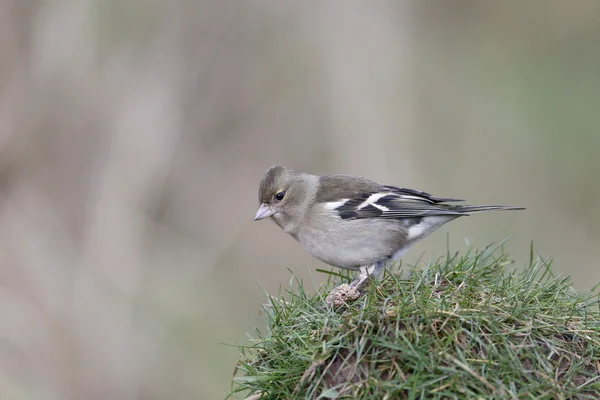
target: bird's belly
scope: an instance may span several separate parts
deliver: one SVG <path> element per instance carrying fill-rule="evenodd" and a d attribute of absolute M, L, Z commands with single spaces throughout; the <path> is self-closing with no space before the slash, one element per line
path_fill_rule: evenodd
<path fill-rule="evenodd" d="M 306 228 L 298 232 L 297 239 L 312 256 L 330 265 L 347 269 L 357 269 L 361 266 L 367 266 L 388 258 L 406 246 L 406 240 L 405 233 L 397 227 L 388 223 L 382 224 L 377 221 L 366 225 L 364 219 L 360 224 L 345 220 L 342 228 L 332 229 L 312 229 Z"/>

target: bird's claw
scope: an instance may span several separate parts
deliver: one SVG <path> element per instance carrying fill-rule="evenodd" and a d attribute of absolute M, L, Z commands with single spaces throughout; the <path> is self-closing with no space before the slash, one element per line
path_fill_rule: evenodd
<path fill-rule="evenodd" d="M 326 304 L 330 305 L 339 306 L 351 301 L 358 299 L 363 294 L 362 290 L 370 277 L 371 277 L 373 267 L 361 267 L 360 272 L 356 279 L 349 284 L 342 284 L 334 288 L 325 299 Z"/>
<path fill-rule="evenodd" d="M 350 301 L 353 301 L 359 298 L 362 294 L 359 288 L 354 287 L 350 284 L 341 284 L 333 289 L 328 295 L 325 300 L 326 304 L 335 306 L 336 307 L 343 305 Z"/>

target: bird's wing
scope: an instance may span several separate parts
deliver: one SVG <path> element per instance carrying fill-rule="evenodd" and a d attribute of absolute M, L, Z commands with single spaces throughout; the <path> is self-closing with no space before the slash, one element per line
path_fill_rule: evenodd
<path fill-rule="evenodd" d="M 426 193 L 410 189 L 385 186 L 385 190 L 374 192 L 364 192 L 356 195 L 351 198 L 344 198 L 334 202 L 325 203 L 325 207 L 337 212 L 342 219 L 382 218 L 391 219 L 418 218 L 430 216 L 440 216 L 465 215 L 466 213 L 454 208 L 454 206 L 442 203 L 459 200 L 434 197 Z"/>
<path fill-rule="evenodd" d="M 426 201 L 435 204 L 449 202 L 460 202 L 465 201 L 461 199 L 445 198 L 441 198 L 435 197 L 430 194 L 425 192 L 412 189 L 396 187 L 397 186 L 384 186 L 384 188 L 390 190 L 391 192 L 406 196 L 413 196 L 423 201 Z"/>
<path fill-rule="evenodd" d="M 400 219 L 405 218 L 419 218 L 428 216 L 457 215 L 465 215 L 467 212 L 461 212 L 452 205 L 442 204 L 447 202 L 462 201 L 457 199 L 435 197 L 425 192 L 393 186 L 384 186 L 368 179 L 354 177 L 346 175 L 325 175 L 319 178 L 322 186 L 328 189 L 318 191 L 315 202 L 321 204 L 327 209 L 336 212 L 343 219 L 378 218 Z"/>

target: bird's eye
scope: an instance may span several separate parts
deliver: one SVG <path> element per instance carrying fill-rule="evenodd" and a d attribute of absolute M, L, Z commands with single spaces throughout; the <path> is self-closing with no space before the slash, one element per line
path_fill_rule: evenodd
<path fill-rule="evenodd" d="M 283 200 L 284 196 L 285 196 L 285 192 L 283 191 L 279 192 L 275 194 L 275 199 L 279 201 Z"/>

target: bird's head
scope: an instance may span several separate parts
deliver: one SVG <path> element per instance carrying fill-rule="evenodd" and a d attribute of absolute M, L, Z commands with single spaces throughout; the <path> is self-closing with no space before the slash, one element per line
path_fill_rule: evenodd
<path fill-rule="evenodd" d="M 300 173 L 282 166 L 272 166 L 265 174 L 260 184 L 258 196 L 260 205 L 255 216 L 255 221 L 267 218 L 272 217 L 279 226 L 288 231 L 287 226 L 291 224 L 295 224 L 302 216 L 307 204 L 307 198 L 310 194 L 309 186 L 309 182 L 311 175 Z"/>

